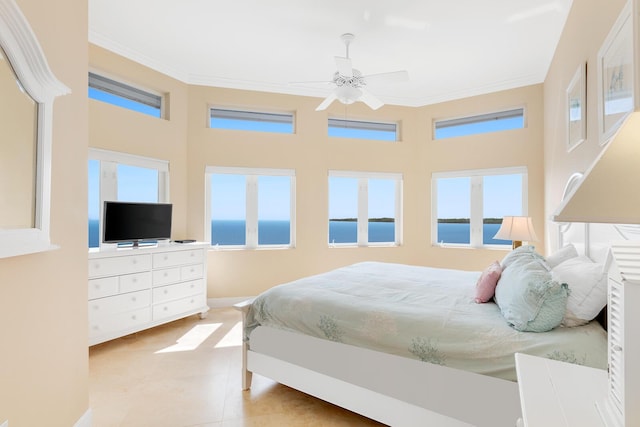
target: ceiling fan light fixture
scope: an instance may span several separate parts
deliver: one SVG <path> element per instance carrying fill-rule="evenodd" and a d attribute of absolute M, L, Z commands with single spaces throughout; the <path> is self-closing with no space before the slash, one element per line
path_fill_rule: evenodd
<path fill-rule="evenodd" d="M 360 89 L 350 86 L 347 85 L 336 88 L 336 97 L 341 103 L 349 105 L 359 100 L 362 96 L 362 92 Z"/>

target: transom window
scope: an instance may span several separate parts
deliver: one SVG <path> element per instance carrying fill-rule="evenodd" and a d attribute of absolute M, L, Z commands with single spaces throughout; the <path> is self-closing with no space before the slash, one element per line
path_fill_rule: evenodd
<path fill-rule="evenodd" d="M 331 137 L 337 137 L 354 138 L 387 141 L 396 141 L 399 139 L 397 123 L 374 122 L 368 121 L 351 120 L 335 118 L 328 118 L 328 135 Z"/>
<path fill-rule="evenodd" d="M 345 245 L 370 246 L 375 245 L 401 245 L 401 214 L 402 174 L 390 173 L 375 173 L 340 171 L 329 171 L 329 242 L 330 246 Z"/>
<path fill-rule="evenodd" d="M 492 239 L 501 225 L 503 216 L 522 216 L 527 214 L 527 190 L 528 184 L 527 171 L 525 167 L 434 173 L 432 177 L 432 244 L 480 247 L 490 245 L 511 245 L 510 241 Z"/>
<path fill-rule="evenodd" d="M 441 120 L 434 121 L 434 138 L 439 139 L 492 132 L 514 129 L 519 129 L 524 127 L 524 107 L 508 110 L 458 118 Z"/>
<path fill-rule="evenodd" d="M 169 161 L 143 157 L 130 154 L 90 148 L 88 164 L 88 243 L 90 248 L 100 247 L 102 232 L 102 212 L 104 201 L 151 202 L 169 202 Z"/>
<path fill-rule="evenodd" d="M 295 170 L 216 167 L 211 166 L 206 169 L 207 204 L 206 223 L 209 228 L 209 235 L 213 246 L 233 247 L 250 249 L 262 247 L 295 247 Z"/>
<path fill-rule="evenodd" d="M 88 94 L 89 98 L 97 100 L 134 111 L 144 113 L 161 119 L 162 115 L 163 98 L 161 95 L 126 84 L 89 71 L 88 90 Z"/>
<path fill-rule="evenodd" d="M 268 112 L 248 111 L 214 108 L 210 108 L 210 127 L 220 129 L 243 130 L 294 134 L 294 117 L 293 113 L 282 113 Z"/>

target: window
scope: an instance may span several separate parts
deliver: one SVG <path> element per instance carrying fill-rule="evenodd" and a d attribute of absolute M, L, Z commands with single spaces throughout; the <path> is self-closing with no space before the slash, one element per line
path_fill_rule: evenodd
<path fill-rule="evenodd" d="M 492 239 L 499 229 L 503 216 L 521 216 L 527 213 L 527 171 L 525 167 L 438 173 L 432 175 L 432 243 L 438 244 L 467 245 L 473 247 L 481 247 L 485 245 L 512 245 L 509 241 Z"/>
<path fill-rule="evenodd" d="M 168 161 L 137 156 L 129 154 L 90 148 L 89 152 L 88 171 L 88 244 L 90 248 L 100 247 L 102 209 L 105 200 L 129 201 L 134 202 L 168 202 L 169 172 Z"/>
<path fill-rule="evenodd" d="M 89 72 L 88 94 L 89 98 L 101 101 L 127 109 L 139 112 L 159 118 L 162 117 L 162 110 L 163 96 L 137 88 L 97 74 Z"/>
<path fill-rule="evenodd" d="M 514 129 L 519 129 L 524 127 L 524 107 L 510 110 L 453 119 L 441 120 L 434 121 L 434 135 L 435 139 L 439 139 L 462 136 Z"/>
<path fill-rule="evenodd" d="M 207 224 L 210 228 L 211 245 L 248 248 L 269 247 L 295 247 L 295 170 L 212 167 L 206 167 L 206 181 L 208 200 Z"/>
<path fill-rule="evenodd" d="M 373 173 L 338 171 L 329 171 L 329 245 L 356 245 L 360 246 L 383 245 L 401 245 L 401 201 L 402 175 L 393 173 Z"/>
<path fill-rule="evenodd" d="M 392 123 L 372 122 L 341 119 L 333 118 L 328 118 L 328 135 L 331 137 L 338 137 L 355 138 L 388 141 L 398 141 L 397 123 Z"/>
<path fill-rule="evenodd" d="M 265 112 L 245 111 L 210 108 L 210 127 L 219 129 L 246 130 L 281 133 L 294 133 L 294 115 L 291 113 L 275 113 Z"/>

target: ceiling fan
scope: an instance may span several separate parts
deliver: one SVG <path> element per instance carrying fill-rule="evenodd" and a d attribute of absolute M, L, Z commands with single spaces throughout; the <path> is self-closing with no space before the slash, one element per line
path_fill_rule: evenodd
<path fill-rule="evenodd" d="M 333 101 L 338 100 L 344 104 L 351 104 L 357 101 L 361 101 L 374 110 L 380 108 L 384 103 L 371 93 L 365 86 L 371 82 L 395 82 L 408 80 L 408 71 L 399 71 L 367 75 L 363 75 L 360 71 L 352 67 L 351 59 L 349 57 L 349 45 L 356 37 L 350 33 L 346 33 L 340 36 L 346 47 L 346 57 L 335 57 L 337 70 L 334 74 L 331 83 L 335 85 L 333 92 L 328 96 L 324 100 L 316 109 L 316 111 L 325 110 Z"/>

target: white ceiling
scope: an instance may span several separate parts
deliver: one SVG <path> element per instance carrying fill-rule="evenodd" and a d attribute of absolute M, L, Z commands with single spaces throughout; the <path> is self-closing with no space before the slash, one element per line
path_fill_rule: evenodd
<path fill-rule="evenodd" d="M 321 0 L 89 0 L 89 38 L 91 42 L 187 83 L 322 97 L 331 91 L 331 85 L 292 85 L 291 82 L 332 80 L 335 68 L 334 56 L 345 56 L 345 47 L 339 36 L 347 31 L 357 36 L 349 49 L 353 65 L 365 75 L 402 70 L 408 70 L 410 81 L 371 85 L 367 88 L 385 103 L 409 106 L 419 106 L 543 82 L 573 0 Z"/>

